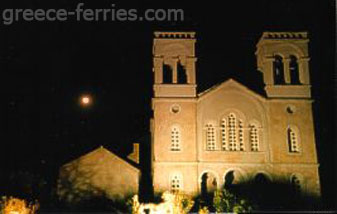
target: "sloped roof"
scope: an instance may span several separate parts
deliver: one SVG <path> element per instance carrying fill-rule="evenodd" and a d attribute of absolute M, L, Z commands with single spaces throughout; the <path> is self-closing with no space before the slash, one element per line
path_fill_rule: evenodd
<path fill-rule="evenodd" d="M 133 169 L 139 171 L 140 171 L 137 167 L 130 163 L 130 161 L 124 159 L 115 154 L 109 150 L 103 147 L 104 146 L 99 146 L 98 148 L 88 153 L 83 155 L 76 159 L 69 162 L 63 165 L 61 168 L 64 167 L 71 165 L 71 164 L 81 160 L 84 160 L 89 159 L 97 155 L 103 157 L 107 155 L 111 158 L 114 158 L 123 163 L 129 166 Z"/>
<path fill-rule="evenodd" d="M 206 90 L 198 94 L 198 99 L 202 99 L 209 96 L 210 95 L 223 88 L 228 87 L 233 87 L 238 89 L 244 91 L 252 96 L 256 97 L 256 98 L 264 101 L 266 98 L 255 92 L 244 85 L 235 80 L 231 78 L 229 79 Z"/>

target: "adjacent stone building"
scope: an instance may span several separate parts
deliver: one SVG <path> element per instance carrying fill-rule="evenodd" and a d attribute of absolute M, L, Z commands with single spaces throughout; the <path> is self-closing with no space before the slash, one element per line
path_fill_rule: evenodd
<path fill-rule="evenodd" d="M 309 70 L 308 37 L 306 32 L 264 32 L 258 43 L 256 53 L 258 69 L 262 73 L 265 86 L 266 96 L 258 94 L 233 79 L 226 80 L 222 83 L 197 95 L 195 43 L 195 33 L 187 32 L 156 32 L 153 47 L 154 96 L 152 100 L 153 118 L 151 122 L 153 173 L 153 183 L 155 192 L 160 192 L 165 190 L 180 191 L 191 194 L 200 193 L 220 188 L 229 183 L 238 183 L 245 180 L 268 181 L 287 180 L 297 188 L 315 195 L 320 195 L 320 188 L 316 150 L 315 145 L 314 124 L 312 110 L 312 101 L 310 91 Z"/>
<path fill-rule="evenodd" d="M 78 202 L 84 199 L 103 196 L 111 199 L 122 198 L 138 193 L 140 175 L 141 175 L 140 171 L 136 165 L 139 159 L 138 152 L 138 143 L 134 147 L 135 151 L 129 156 L 130 161 L 126 161 L 103 147 L 100 147 L 89 153 L 82 156 L 75 160 L 68 163 L 61 167 L 60 172 L 57 193 L 61 200 L 72 202 Z M 129 162 L 133 160 L 135 162 Z"/>

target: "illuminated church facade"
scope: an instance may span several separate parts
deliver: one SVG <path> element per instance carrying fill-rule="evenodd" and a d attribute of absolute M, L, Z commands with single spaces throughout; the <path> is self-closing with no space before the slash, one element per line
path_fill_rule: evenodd
<path fill-rule="evenodd" d="M 282 179 L 288 181 L 300 190 L 316 195 L 320 195 L 320 187 L 316 149 L 309 72 L 308 35 L 304 32 L 264 32 L 258 43 L 256 53 L 258 69 L 263 75 L 266 95 L 260 95 L 234 80 L 230 79 L 203 92 L 197 94 L 195 42 L 195 32 L 155 32 L 153 47 L 154 96 L 152 100 L 153 117 L 151 121 L 152 175 L 154 191 L 159 192 L 167 190 L 184 192 L 190 194 L 195 194 L 222 188 L 227 185 L 236 184 L 249 180 L 254 180 L 258 182 L 276 182 Z"/>
<path fill-rule="evenodd" d="M 201 93 L 197 93 L 195 43 L 195 32 L 155 32 L 153 47 L 154 96 L 152 100 L 153 117 L 150 122 L 151 138 L 151 170 L 153 189 L 157 193 L 169 190 L 182 192 L 193 195 L 208 192 L 249 181 L 253 181 L 259 184 L 271 182 L 286 182 L 292 184 L 297 190 L 319 196 L 320 188 L 314 129 L 309 73 L 308 37 L 306 32 L 264 32 L 258 43 L 256 53 L 258 69 L 263 75 L 266 95 L 261 95 L 232 79 L 227 80 Z M 99 194 L 103 191 L 109 198 L 121 197 L 137 193 L 141 184 L 141 176 L 148 173 L 140 171 L 139 146 L 135 143 L 133 153 L 126 158 L 122 158 L 102 147 L 80 157 L 62 166 L 60 172 L 57 191 L 60 198 L 70 202 L 82 197 L 81 192 Z"/>

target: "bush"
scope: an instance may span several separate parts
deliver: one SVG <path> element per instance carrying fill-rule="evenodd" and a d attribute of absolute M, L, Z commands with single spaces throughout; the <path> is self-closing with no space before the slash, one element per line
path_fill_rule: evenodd
<path fill-rule="evenodd" d="M 184 194 L 180 193 L 175 193 L 165 192 L 162 194 L 162 198 L 163 202 L 155 204 L 156 203 L 139 203 L 138 196 L 139 195 L 135 195 L 132 199 L 128 201 L 128 203 L 132 208 L 132 212 L 133 214 L 144 213 L 146 209 L 147 210 L 151 213 L 152 211 L 157 213 L 158 211 L 161 213 L 173 213 L 186 214 L 190 211 L 194 204 L 194 202 L 191 198 Z"/>
<path fill-rule="evenodd" d="M 35 214 L 36 212 L 39 208 L 39 204 L 37 201 L 29 203 L 22 199 L 11 197 L 7 197 L 5 196 L 1 198 L 0 205 L 0 213 L 3 214 L 19 213 L 22 214 Z"/>
<path fill-rule="evenodd" d="M 225 212 L 226 213 L 230 212 L 233 213 L 239 213 L 252 212 L 253 208 L 253 207 L 246 199 L 240 198 L 234 195 L 224 188 L 223 190 L 219 190 L 215 191 L 213 201 L 213 205 L 216 211 L 216 212 L 221 213 Z"/>

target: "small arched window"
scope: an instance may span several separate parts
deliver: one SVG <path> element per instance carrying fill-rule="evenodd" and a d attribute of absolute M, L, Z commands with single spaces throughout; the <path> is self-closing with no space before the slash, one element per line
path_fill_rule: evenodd
<path fill-rule="evenodd" d="M 206 148 L 208 151 L 212 151 L 216 149 L 216 138 L 215 127 L 211 124 L 207 124 L 206 127 L 206 141 L 207 143 Z"/>
<path fill-rule="evenodd" d="M 178 127 L 172 127 L 171 132 L 171 151 L 180 151 L 181 147 L 180 149 L 180 131 Z"/>
<path fill-rule="evenodd" d="M 176 175 L 171 176 L 170 185 L 170 191 L 174 193 L 178 192 L 182 190 L 182 185 L 183 181 L 182 180 L 182 176 L 178 174 L 174 174 Z"/>
<path fill-rule="evenodd" d="M 251 151 L 259 151 L 259 138 L 258 129 L 256 125 L 255 124 L 251 124 L 249 127 L 249 133 L 250 137 L 249 135 L 250 141 Z"/>
<path fill-rule="evenodd" d="M 297 59 L 294 55 L 290 56 L 289 68 L 291 84 L 297 85 L 300 84 L 299 73 L 299 71 Z"/>
<path fill-rule="evenodd" d="M 287 140 L 289 152 L 294 153 L 299 153 L 300 151 L 299 138 L 298 134 L 295 130 L 294 128 L 288 127 L 287 132 Z"/>
<path fill-rule="evenodd" d="M 284 84 L 285 84 L 284 75 L 284 69 L 282 57 L 278 55 L 276 55 L 274 59 L 273 66 L 274 82 L 275 85 Z"/>

